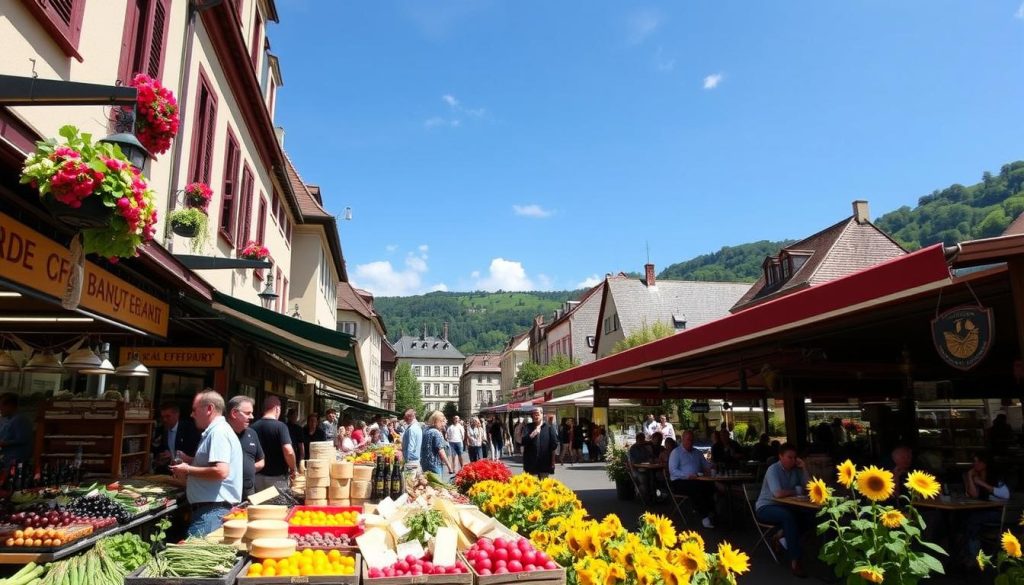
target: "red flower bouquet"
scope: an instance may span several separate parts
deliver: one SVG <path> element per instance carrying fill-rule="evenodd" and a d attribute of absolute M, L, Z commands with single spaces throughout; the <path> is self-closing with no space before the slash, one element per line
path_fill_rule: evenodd
<path fill-rule="evenodd" d="M 174 95 L 170 90 L 162 86 L 159 82 L 144 74 L 138 74 L 130 84 L 138 89 L 138 96 L 136 110 L 135 133 L 142 145 L 152 154 L 161 154 L 167 151 L 179 128 L 179 119 L 178 104 Z"/>
<path fill-rule="evenodd" d="M 266 260 L 270 254 L 268 248 L 254 241 L 249 241 L 245 247 L 239 252 L 239 257 L 251 260 Z"/>
<path fill-rule="evenodd" d="M 483 459 L 464 466 L 455 476 L 454 482 L 460 493 L 467 494 L 476 483 L 487 480 L 492 480 L 500 482 L 508 482 L 512 477 L 512 473 L 506 465 L 498 461 L 487 459 Z"/>
<path fill-rule="evenodd" d="M 184 190 L 185 200 L 186 204 L 190 207 L 195 208 L 207 213 L 209 204 L 213 194 L 212 189 L 204 183 L 200 182 L 195 182 L 186 186 Z"/>

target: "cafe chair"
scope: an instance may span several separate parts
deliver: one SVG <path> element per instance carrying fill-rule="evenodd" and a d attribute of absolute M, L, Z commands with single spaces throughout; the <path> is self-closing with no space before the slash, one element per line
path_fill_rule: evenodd
<path fill-rule="evenodd" d="M 774 561 L 778 563 L 779 559 L 768 539 L 774 537 L 777 532 L 781 531 L 782 526 L 761 521 L 758 519 L 754 505 L 759 495 L 760 486 L 744 483 L 742 487 L 744 494 L 744 500 L 751 516 L 752 521 L 758 533 L 758 539 L 750 554 L 752 556 L 759 546 L 764 544 Z"/>
<path fill-rule="evenodd" d="M 687 507 L 696 517 L 696 512 L 688 495 L 677 493 L 673 490 L 671 480 L 669 475 L 669 471 L 667 468 L 663 470 L 663 477 L 670 500 L 679 516 L 683 526 L 688 526 L 688 520 L 682 508 Z"/>
<path fill-rule="evenodd" d="M 627 456 L 625 460 L 627 470 L 636 493 L 644 505 L 648 504 L 645 491 L 642 488 L 638 480 L 638 472 Z"/>

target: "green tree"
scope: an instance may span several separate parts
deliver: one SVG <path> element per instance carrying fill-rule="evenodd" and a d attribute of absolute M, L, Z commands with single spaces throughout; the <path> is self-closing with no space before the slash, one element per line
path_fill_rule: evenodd
<path fill-rule="evenodd" d="M 515 387 L 528 386 L 538 379 L 557 373 L 578 365 L 578 361 L 570 360 L 566 355 L 558 354 L 546 364 L 540 364 L 530 361 L 525 362 L 521 365 L 514 381 Z"/>
<path fill-rule="evenodd" d="M 397 367 L 395 375 L 395 390 L 396 410 L 401 413 L 410 408 L 414 409 L 418 414 L 422 414 L 423 404 L 421 393 L 421 386 L 413 372 L 410 364 L 406 363 L 402 363 Z"/>
<path fill-rule="evenodd" d="M 442 411 L 445 416 L 449 421 L 453 419 L 454 416 L 459 415 L 458 409 L 457 405 L 450 401 L 445 403 L 443 407 Z"/>
<path fill-rule="evenodd" d="M 674 334 L 675 330 L 664 322 L 656 321 L 648 326 L 646 322 L 642 328 L 616 343 L 611 353 L 616 353 Z"/>

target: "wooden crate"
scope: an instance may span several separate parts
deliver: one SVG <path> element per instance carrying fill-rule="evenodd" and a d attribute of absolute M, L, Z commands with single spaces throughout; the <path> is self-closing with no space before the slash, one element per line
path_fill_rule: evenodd
<path fill-rule="evenodd" d="M 298 576 L 246 577 L 251 562 L 246 563 L 238 574 L 237 585 L 283 585 L 295 583 L 352 585 L 359 585 L 360 579 L 359 568 L 362 563 L 360 555 L 355 553 L 355 562 L 356 572 L 351 575 Z"/>
<path fill-rule="evenodd" d="M 369 578 L 367 564 L 362 562 L 362 585 L 411 585 L 415 584 L 440 585 L 473 585 L 474 575 L 465 558 L 460 554 L 456 557 L 468 567 L 470 571 L 466 573 L 435 575 L 430 575 L 391 577 Z"/>
<path fill-rule="evenodd" d="M 468 562 L 466 563 L 475 580 L 477 585 L 502 585 L 512 583 L 523 583 L 541 585 L 564 585 L 566 582 L 566 570 L 561 568 L 554 570 L 540 570 L 534 571 L 482 576 L 478 574 Z"/>
<path fill-rule="evenodd" d="M 233 585 L 235 582 L 242 568 L 246 563 L 246 559 L 243 556 L 236 563 L 230 572 L 222 577 L 210 578 L 175 578 L 153 577 L 145 574 L 147 565 L 141 566 L 134 572 L 124 578 L 123 585 Z"/>

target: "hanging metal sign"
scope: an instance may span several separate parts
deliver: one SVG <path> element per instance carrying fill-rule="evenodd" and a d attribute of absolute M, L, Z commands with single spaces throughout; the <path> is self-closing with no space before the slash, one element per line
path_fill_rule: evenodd
<path fill-rule="evenodd" d="M 938 315 L 931 323 L 933 342 L 941 359 L 951 366 L 964 371 L 971 369 L 981 362 L 989 350 L 993 342 L 993 310 L 979 305 L 964 305 L 952 308 Z"/>

